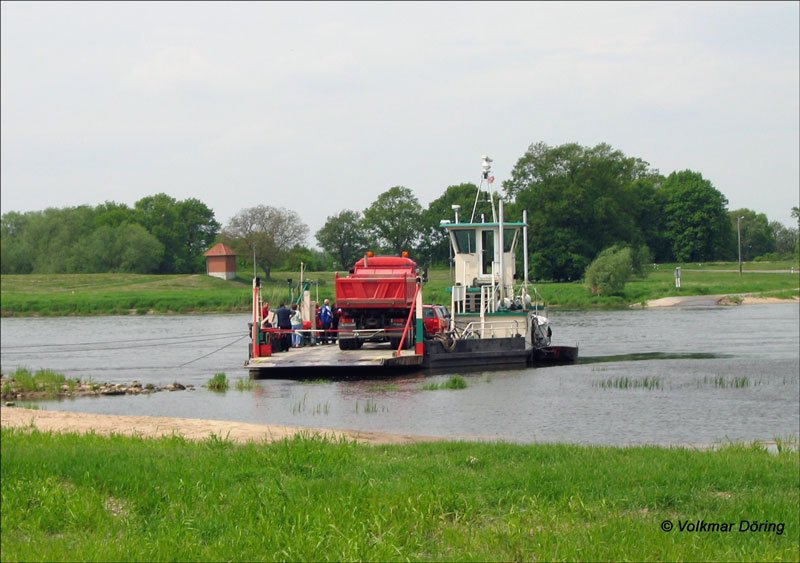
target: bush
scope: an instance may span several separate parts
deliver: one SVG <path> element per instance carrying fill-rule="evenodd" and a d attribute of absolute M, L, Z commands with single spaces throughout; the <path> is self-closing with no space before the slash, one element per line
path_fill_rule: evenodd
<path fill-rule="evenodd" d="M 585 275 L 586 283 L 593 295 L 606 295 L 618 293 L 622 293 L 626 282 L 630 279 L 633 273 L 630 248 L 615 245 L 602 251 L 586 270 Z"/>
<path fill-rule="evenodd" d="M 631 266 L 633 275 L 638 278 L 645 278 L 649 272 L 649 268 L 653 262 L 653 257 L 648 245 L 643 245 L 631 248 Z"/>
<path fill-rule="evenodd" d="M 215 391 L 225 391 L 229 388 L 229 383 L 225 373 L 217 373 L 207 382 L 207 389 Z"/>

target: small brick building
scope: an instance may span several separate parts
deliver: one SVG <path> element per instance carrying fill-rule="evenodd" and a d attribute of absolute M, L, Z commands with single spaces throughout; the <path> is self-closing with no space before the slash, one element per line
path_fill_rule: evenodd
<path fill-rule="evenodd" d="M 206 252 L 204 253 L 207 263 L 207 275 L 216 277 L 227 280 L 236 278 L 236 255 L 233 250 L 222 243 L 218 243 Z"/>

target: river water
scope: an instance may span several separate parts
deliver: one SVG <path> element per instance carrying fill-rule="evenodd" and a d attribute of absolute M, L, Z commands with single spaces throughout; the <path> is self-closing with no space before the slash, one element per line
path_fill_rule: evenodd
<path fill-rule="evenodd" d="M 246 377 L 247 315 L 218 315 L 0 319 L 0 361 L 4 374 L 20 366 L 35 370 L 49 368 L 70 377 L 106 382 L 179 383 L 196 385 L 195 391 L 161 392 L 150 395 L 70 399 L 39 402 L 40 408 L 98 413 L 199 418 L 515 442 L 564 442 L 588 444 L 701 444 L 797 437 L 800 432 L 800 307 L 794 304 L 611 311 L 551 311 L 554 344 L 581 346 L 579 364 L 507 371 L 458 372 L 425 376 L 421 373 L 381 380 L 302 383 L 288 380 L 259 381 L 251 391 L 236 391 L 233 382 Z M 423 390 L 424 383 L 441 382 L 453 374 L 463 375 L 469 386 L 462 390 Z M 216 372 L 224 372 L 232 382 L 230 391 L 216 394 L 202 387 Z"/>

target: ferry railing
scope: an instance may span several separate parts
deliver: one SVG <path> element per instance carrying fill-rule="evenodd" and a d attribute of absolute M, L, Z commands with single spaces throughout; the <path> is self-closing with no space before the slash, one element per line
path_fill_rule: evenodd
<path fill-rule="evenodd" d="M 405 325 L 399 343 L 398 347 L 395 353 L 395 357 L 401 356 L 404 346 L 406 338 L 409 332 L 411 321 L 416 311 L 417 303 L 420 298 L 421 290 L 419 279 L 416 286 L 416 289 Z"/>
<path fill-rule="evenodd" d="M 479 338 L 485 338 L 487 334 L 491 337 L 495 337 L 502 327 L 504 329 L 502 334 L 507 334 L 511 329 L 516 334 L 523 335 L 520 331 L 520 322 L 517 320 L 505 320 L 501 321 L 487 321 L 470 321 L 463 329 L 457 328 L 454 331 L 458 339 Z"/>
<path fill-rule="evenodd" d="M 534 300 L 533 298 L 533 310 L 538 314 L 540 308 L 539 304 L 541 300 L 541 305 L 543 312 L 543 316 L 548 317 L 547 305 L 539 293 L 537 288 L 534 286 L 533 291 Z"/>

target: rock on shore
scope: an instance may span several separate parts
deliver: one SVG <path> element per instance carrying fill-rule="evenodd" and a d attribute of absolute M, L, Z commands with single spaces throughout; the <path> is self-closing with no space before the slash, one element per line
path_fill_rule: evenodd
<path fill-rule="evenodd" d="M 21 389 L 13 377 L 4 375 L 0 379 L 1 397 L 3 401 L 26 400 L 36 400 L 56 398 L 69 398 L 93 396 L 109 396 L 149 394 L 164 391 L 195 390 L 194 385 L 186 385 L 176 382 L 161 386 L 148 383 L 144 385 L 136 380 L 129 384 L 115 383 L 101 383 L 81 381 L 63 384 L 57 389 L 48 389 L 26 390 Z"/>

